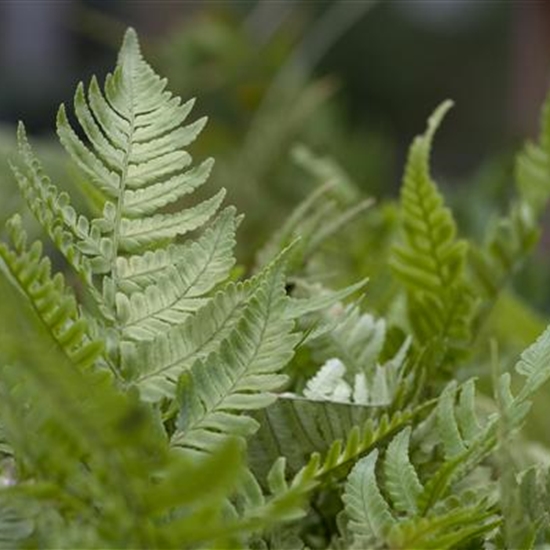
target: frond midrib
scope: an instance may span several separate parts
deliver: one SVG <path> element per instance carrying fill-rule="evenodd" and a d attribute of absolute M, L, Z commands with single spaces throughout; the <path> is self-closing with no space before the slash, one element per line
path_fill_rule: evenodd
<path fill-rule="evenodd" d="M 123 214 L 125 190 L 130 162 L 129 161 L 132 151 L 133 137 L 135 130 L 135 120 L 136 118 L 134 100 L 134 88 L 133 84 L 134 76 L 134 55 L 128 55 L 126 62 L 128 63 L 129 73 L 128 81 L 130 88 L 130 95 L 129 108 L 130 120 L 127 119 L 129 124 L 129 131 L 127 137 L 127 146 L 123 156 L 122 168 L 120 176 L 113 232 L 113 248 L 111 262 L 111 276 L 114 288 L 112 308 L 114 312 L 116 307 L 116 294 L 119 286 L 117 261 L 120 242 L 122 216 Z M 121 326 L 117 319 L 117 327 L 120 332 Z"/>

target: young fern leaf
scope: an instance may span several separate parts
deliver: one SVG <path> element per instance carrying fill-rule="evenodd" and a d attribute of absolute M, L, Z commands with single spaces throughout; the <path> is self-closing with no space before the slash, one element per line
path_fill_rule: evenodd
<path fill-rule="evenodd" d="M 545 100 L 541 113 L 539 138 L 537 143 L 528 142 L 521 153 L 517 156 L 515 173 L 517 186 L 522 198 L 532 211 L 536 218 L 542 213 L 550 195 L 550 93 Z"/>
<path fill-rule="evenodd" d="M 79 215 L 71 205 L 69 195 L 64 192 L 60 192 L 45 174 L 41 164 L 34 154 L 26 136 L 24 126 L 20 123 L 18 129 L 18 151 L 23 164 L 23 172 L 15 164 L 11 167 L 22 193 L 30 209 L 51 239 L 73 268 L 88 285 L 88 290 L 94 291 L 92 277 L 94 273 L 104 273 L 108 271 L 111 253 L 111 242 L 102 236 L 97 221 L 91 222 L 83 215 Z M 94 297 L 100 299 L 95 292 Z"/>
<path fill-rule="evenodd" d="M 394 526 L 396 521 L 392 514 L 389 506 L 379 490 L 375 472 L 378 455 L 378 450 L 374 450 L 366 457 L 358 461 L 348 478 L 342 499 L 344 503 L 346 513 L 350 521 L 349 526 L 354 536 L 354 548 L 370 548 L 376 539 L 383 539 L 388 531 Z"/>
<path fill-rule="evenodd" d="M 140 344 L 140 354 L 160 358 L 167 355 L 164 337 L 174 327 L 185 333 L 190 330 L 188 321 L 209 302 L 211 291 L 226 280 L 234 263 L 235 232 L 239 221 L 233 208 L 226 209 L 195 239 L 180 243 L 172 242 L 178 237 L 200 229 L 215 216 L 223 198 L 224 191 L 189 208 L 163 210 L 196 190 L 207 180 L 213 162 L 210 158 L 195 168 L 187 169 L 193 159 L 183 148 L 193 141 L 203 127 L 205 118 L 182 127 L 193 105 L 193 100 L 184 104 L 165 89 L 166 81 L 157 76 L 142 57 L 135 32 L 131 29 L 126 33 L 115 71 L 106 77 L 104 93 L 94 78 L 87 90 L 79 84 L 74 101 L 74 111 L 84 139 L 73 130 L 64 106 L 59 109 L 57 124 L 59 139 L 87 182 L 99 191 L 103 207 L 101 216 L 91 220 L 75 211 L 65 193 L 60 193 L 44 174 L 27 141 L 22 126 L 19 132 L 19 147 L 23 167 L 12 167 L 31 209 L 57 246 L 85 282 L 85 291 L 93 296 L 101 316 L 97 316 L 93 333 L 107 341 L 107 360 L 114 370 L 138 383 L 146 378 L 156 363 L 143 365 L 135 349 Z M 178 363 L 176 373 L 161 362 L 158 367 L 160 378 L 140 385 L 144 392 L 154 394 L 154 399 L 173 394 L 174 383 L 182 369 Z M 159 354 L 154 351 L 159 345 L 164 351 Z M 226 334 L 216 339 L 220 342 Z"/>
<path fill-rule="evenodd" d="M 424 343 L 435 337 L 449 342 L 450 347 L 461 347 L 470 339 L 469 328 L 473 307 L 472 294 L 464 279 L 464 264 L 466 252 L 466 242 L 456 238 L 456 225 L 449 209 L 444 206 L 442 198 L 429 172 L 429 161 L 433 136 L 443 117 L 453 104 L 448 101 L 440 106 L 429 119 L 426 133 L 415 138 L 409 152 L 401 194 L 404 243 L 393 248 L 391 266 L 395 274 L 407 288 L 409 304 L 409 319 L 420 341 Z"/>
<path fill-rule="evenodd" d="M 87 324 L 79 311 L 75 296 L 65 284 L 61 273 L 52 276 L 50 260 L 42 255 L 42 244 L 37 241 L 28 249 L 27 244 L 27 235 L 22 227 L 19 216 L 14 216 L 7 224 L 12 243 L 12 249 L 6 243 L 0 243 L 0 269 L 9 274 L 19 289 L 28 299 L 34 310 L 54 340 L 76 367 L 84 369 L 92 365 L 104 349 L 101 343 L 90 338 Z"/>
<path fill-rule="evenodd" d="M 408 427 L 403 430 L 391 441 L 386 452 L 384 465 L 385 469 L 386 487 L 396 510 L 412 515 L 417 513 L 417 503 L 419 495 L 422 493 L 423 487 L 414 468 L 409 459 L 409 442 L 412 428 Z"/>
<path fill-rule="evenodd" d="M 192 313 L 196 312 L 206 301 L 204 296 L 218 284 L 226 279 L 234 263 L 232 252 L 235 242 L 234 236 L 238 221 L 233 208 L 226 208 L 200 238 L 185 245 L 174 245 L 168 253 L 165 248 L 152 252 L 146 257 L 140 256 L 127 260 L 121 258 L 119 264 L 122 268 L 121 287 L 129 288 L 151 278 L 156 279 L 156 283 L 151 283 L 133 291 L 129 296 L 123 292 L 117 293 L 117 315 L 122 325 L 122 337 L 126 339 L 143 340 L 152 339 L 172 325 L 180 324 Z"/>
<path fill-rule="evenodd" d="M 101 229 L 112 241 L 108 287 L 115 293 L 121 291 L 118 270 L 119 259 L 128 254 L 141 254 L 149 249 L 157 248 L 173 238 L 201 227 L 216 211 L 223 196 L 223 192 L 189 209 L 168 214 L 158 213 L 159 209 L 193 191 L 205 181 L 212 163 L 211 159 L 192 171 L 185 171 L 191 161 L 190 155 L 181 148 L 192 142 L 204 124 L 205 119 L 181 128 L 193 105 L 193 101 L 180 105 L 180 100 L 165 90 L 166 81 L 158 77 L 142 58 L 135 32 L 129 29 L 124 39 L 116 70 L 106 78 L 104 97 L 95 79 L 91 84 L 87 95 L 80 85 L 75 98 L 75 112 L 89 143 L 84 144 L 70 126 L 63 105 L 58 113 L 58 134 L 64 147 L 89 180 L 99 186 L 106 196 Z"/>
<path fill-rule="evenodd" d="M 491 487 L 482 488 L 478 496 L 468 489 L 446 501 L 441 493 L 438 501 L 439 507 L 422 508 L 424 490 L 408 457 L 408 447 L 410 432 L 408 428 L 395 436 L 388 447 L 384 460 L 385 484 L 381 484 L 376 475 L 378 450 L 372 452 L 358 463 L 348 478 L 344 499 L 346 513 L 350 520 L 350 527 L 355 537 L 355 546 L 359 548 L 368 547 L 383 548 L 387 547 L 400 549 L 419 548 L 448 549 L 465 543 L 473 537 L 493 530 L 498 523 L 493 503 L 488 497 Z M 389 494 L 394 506 L 391 508 L 382 488 Z"/>
<path fill-rule="evenodd" d="M 203 451 L 210 451 L 228 435 L 247 436 L 257 430 L 259 424 L 242 412 L 266 407 L 276 399 L 272 392 L 277 389 L 286 381 L 286 376 L 278 373 L 290 359 L 298 337 L 292 334 L 293 321 L 285 318 L 284 311 L 287 300 L 284 284 L 284 263 L 277 261 L 269 269 L 267 275 L 255 295 L 248 303 L 242 318 L 230 336 L 222 342 L 219 350 L 196 362 L 188 372 L 182 375 L 183 387 L 181 401 L 182 407 L 178 419 L 177 430 L 172 439 L 172 445 Z"/>

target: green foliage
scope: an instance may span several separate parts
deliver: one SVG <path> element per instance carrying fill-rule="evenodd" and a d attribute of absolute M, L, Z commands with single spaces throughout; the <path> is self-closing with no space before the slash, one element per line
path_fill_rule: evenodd
<path fill-rule="evenodd" d="M 450 348 L 464 347 L 470 339 L 469 322 L 472 315 L 474 301 L 470 289 L 465 280 L 464 269 L 467 246 L 464 241 L 456 238 L 456 225 L 449 209 L 444 206 L 442 198 L 429 173 L 429 161 L 433 136 L 443 117 L 452 104 L 445 101 L 429 119 L 426 133 L 413 141 L 407 162 L 401 194 L 401 201 L 405 243 L 394 248 L 391 264 L 395 273 L 408 289 L 409 320 L 420 341 L 425 342 L 434 337 L 447 341 Z"/>
<path fill-rule="evenodd" d="M 19 213 L 6 222 L 7 237 L 0 250 L 0 548 L 438 548 L 535 548 L 550 543 L 548 472 L 543 463 L 535 464 L 528 445 L 511 447 L 550 374 L 550 327 L 521 355 L 514 371 L 495 375 L 493 393 L 487 391 L 490 370 L 482 347 L 491 335 L 489 322 L 516 271 L 536 241 L 543 189 L 548 126 L 545 115 L 540 145 L 528 147 L 518 159 L 519 197 L 482 247 L 458 236 L 459 229 L 428 169 L 434 133 L 451 103 L 443 103 L 429 119 L 427 131 L 413 141 L 406 166 L 399 212 L 390 204 L 369 208 L 337 163 L 299 147 L 294 153 L 300 164 L 320 185 L 296 210 L 257 256 L 257 273 L 241 278 L 233 252 L 241 219 L 232 206 L 222 207 L 224 190 L 207 196 L 202 192 L 214 163 L 208 159 L 194 166 L 187 150 L 204 125 L 204 119 L 185 124 L 194 102 L 180 103 L 142 57 L 135 31 L 126 32 L 116 68 L 101 87 L 96 79 L 76 88 L 73 117 L 62 105 L 57 118 L 58 137 L 79 174 L 85 205 L 50 179 L 19 125 L 17 158 L 11 168 L 24 198 L 46 236 L 65 259 L 65 274 L 55 271 L 39 240 L 31 245 Z M 371 271 L 373 289 L 385 287 L 384 299 L 362 295 L 365 279 L 335 291 L 328 287 L 329 248 L 336 243 L 344 252 L 356 244 L 343 237 L 365 220 L 378 230 L 361 241 L 379 265 Z M 402 235 L 393 238 L 397 221 Z M 537 454 L 550 462 L 545 449 Z"/>

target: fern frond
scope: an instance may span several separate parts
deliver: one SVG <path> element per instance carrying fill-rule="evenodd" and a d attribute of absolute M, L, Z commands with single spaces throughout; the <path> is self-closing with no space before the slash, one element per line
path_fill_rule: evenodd
<path fill-rule="evenodd" d="M 279 455 L 285 455 L 290 474 L 297 475 L 301 469 L 311 467 L 311 463 L 315 463 L 315 477 L 319 483 L 328 479 L 343 478 L 357 459 L 399 431 L 429 408 L 433 403 L 428 403 L 415 409 L 400 411 L 390 415 L 379 408 L 349 403 L 339 403 L 327 401 L 315 401 L 284 394 L 277 397 L 277 401 L 268 407 L 254 414 L 254 418 L 261 424 L 256 436 L 249 441 L 249 457 L 253 470 L 260 480 L 264 478 L 269 468 Z"/>
<path fill-rule="evenodd" d="M 492 531 L 501 523 L 494 510 L 487 510 L 485 506 L 482 504 L 463 507 L 441 514 L 420 518 L 414 518 L 407 522 L 401 522 L 387 537 L 389 545 L 397 550 L 407 550 L 413 548 L 420 548 L 427 550 L 445 550 L 454 548 L 458 545 L 464 545 L 473 539 Z"/>
<path fill-rule="evenodd" d="M 70 203 L 70 199 L 67 193 L 59 191 L 45 174 L 27 139 L 24 126 L 19 123 L 18 132 L 18 150 L 24 166 L 24 172 L 12 164 L 12 170 L 24 197 L 29 207 L 48 235 L 73 268 L 91 288 L 93 273 L 107 273 L 112 252 L 110 241 L 103 237 L 97 223 L 91 222 L 83 215 L 77 213 Z"/>
<path fill-rule="evenodd" d="M 141 291 L 144 295 L 153 282 L 169 277 L 176 271 L 181 279 L 184 295 L 199 296 L 208 292 L 217 284 L 225 279 L 234 262 L 232 252 L 235 245 L 235 235 L 236 229 L 242 218 L 236 216 L 234 207 L 227 207 L 197 240 L 149 251 L 142 255 L 119 257 L 117 266 L 121 291 L 132 297 L 131 293 Z"/>
<path fill-rule="evenodd" d="M 84 369 L 92 365 L 104 349 L 101 343 L 90 338 L 86 321 L 79 312 L 75 296 L 65 284 L 64 279 L 61 273 L 52 276 L 50 260 L 42 255 L 42 244 L 37 241 L 29 248 L 27 244 L 27 236 L 21 225 L 20 217 L 16 216 L 7 223 L 13 249 L 0 242 L 0 257 L 3 261 L 0 266 L 16 283 L 21 292 L 25 294 L 36 313 L 54 340 L 76 367 Z"/>
<path fill-rule="evenodd" d="M 384 460 L 385 484 L 381 484 L 377 475 L 378 450 L 374 450 L 365 458 L 358 462 L 348 478 L 344 500 L 346 514 L 350 521 L 349 526 L 355 537 L 356 547 L 361 548 L 366 546 L 400 548 L 421 548 L 446 549 L 465 543 L 473 537 L 493 530 L 500 522 L 492 501 L 489 497 L 491 487 L 484 487 L 478 494 L 466 491 L 445 501 L 443 495 L 437 506 L 428 511 L 422 507 L 424 491 L 417 474 L 408 457 L 410 430 L 406 429 L 394 437 L 387 450 Z M 391 497 L 394 507 L 390 507 L 381 488 Z"/>
<path fill-rule="evenodd" d="M 176 237 L 202 227 L 218 210 L 224 195 L 223 189 L 212 197 L 192 207 L 173 213 L 158 212 L 163 208 L 195 190 L 205 182 L 212 167 L 212 160 L 207 160 L 197 167 L 186 171 L 192 157 L 182 148 L 194 141 L 206 119 L 181 127 L 193 105 L 192 101 L 180 105 L 180 100 L 165 90 L 166 81 L 157 76 L 142 57 L 135 32 L 130 29 L 126 34 L 115 71 L 105 79 L 105 96 L 94 78 L 87 92 L 82 85 L 77 88 L 74 104 L 75 112 L 87 142 L 81 140 L 71 126 L 64 105 L 60 109 L 58 115 L 58 133 L 62 144 L 86 178 L 104 193 L 104 216 L 95 222 L 101 234 L 100 241 L 109 241 L 110 247 L 105 252 L 108 268 L 106 286 L 114 288 L 107 296 L 107 306 L 114 309 L 115 296 L 119 291 L 124 297 L 128 290 L 119 273 L 129 255 L 138 256 L 127 260 L 140 265 L 139 257 L 149 250 L 164 246 Z M 152 261 L 150 255 L 141 264 Z"/>
<path fill-rule="evenodd" d="M 423 488 L 416 471 L 409 459 L 409 444 L 411 432 L 411 428 L 409 427 L 403 430 L 395 437 L 391 441 L 387 449 L 384 463 L 385 469 L 386 487 L 396 510 L 413 515 L 417 512 L 417 503 L 419 495 L 422 493 Z"/>
<path fill-rule="evenodd" d="M 515 173 L 517 186 L 521 196 L 537 218 L 542 213 L 550 195 L 550 94 L 545 99 L 541 114 L 539 139 L 537 143 L 528 142 L 521 153 L 517 156 Z"/>
<path fill-rule="evenodd" d="M 430 175 L 429 162 L 433 136 L 443 117 L 451 106 L 451 102 L 444 102 L 430 118 L 425 134 L 415 138 L 410 149 L 401 191 L 404 243 L 394 247 L 391 260 L 391 268 L 408 290 L 409 300 L 409 318 L 421 342 L 425 342 L 432 338 L 448 340 L 451 346 L 463 345 L 469 340 L 470 322 L 473 307 L 473 296 L 463 276 L 466 248 L 466 242 L 456 238 L 456 225 L 449 209 L 444 206 L 443 199 Z"/>
<path fill-rule="evenodd" d="M 183 209 L 174 204 L 204 184 L 213 166 L 211 158 L 190 169 L 192 158 L 183 148 L 194 140 L 204 125 L 205 118 L 184 126 L 194 101 L 183 103 L 166 90 L 166 81 L 157 76 L 142 57 L 135 32 L 131 28 L 125 35 L 115 71 L 106 78 L 103 92 L 95 77 L 87 90 L 79 84 L 74 98 L 74 110 L 83 138 L 73 128 L 63 105 L 58 112 L 57 127 L 60 141 L 76 165 L 86 183 L 99 191 L 102 215 L 91 220 L 75 211 L 65 193 L 60 193 L 44 174 L 27 141 L 22 126 L 19 132 L 19 149 L 23 167 L 12 168 L 30 207 L 51 238 L 85 282 L 85 291 L 92 294 L 102 318 L 96 320 L 95 333 L 106 341 L 109 361 L 118 372 L 138 382 L 152 371 L 163 373 L 157 383 L 171 388 L 181 369 L 172 378 L 166 379 L 168 355 L 173 356 L 172 340 L 162 338 L 174 327 L 185 333 L 192 329 L 187 321 L 210 301 L 212 290 L 225 281 L 234 262 L 233 252 L 235 231 L 238 221 L 232 208 L 226 209 L 206 228 L 220 207 L 225 193 L 223 189 L 213 196 Z M 150 358 L 161 359 L 160 364 L 150 363 L 144 368 L 136 358 L 133 341 L 140 341 Z M 228 288 L 230 302 L 239 293 Z M 195 231 L 203 231 L 192 239 L 187 234 Z M 207 313 L 201 313 L 196 320 L 199 325 Z M 185 243 L 173 241 L 187 235 Z M 216 338 L 218 343 L 225 337 L 225 333 Z M 167 389 L 156 394 L 166 395 Z"/>
<path fill-rule="evenodd" d="M 272 403 L 276 396 L 269 393 L 279 388 L 287 377 L 278 373 L 292 356 L 298 336 L 290 334 L 294 323 L 284 318 L 284 311 L 287 299 L 284 288 L 283 267 L 280 261 L 270 268 L 263 283 L 248 304 L 242 318 L 231 335 L 221 343 L 220 350 L 195 363 L 189 372 L 183 375 L 185 381 L 181 400 L 182 408 L 178 418 L 178 428 L 172 439 L 173 445 L 200 450 L 211 450 L 216 442 L 230 434 L 242 436 L 249 435 L 259 427 L 254 420 L 238 412 L 262 408 Z"/>
<path fill-rule="evenodd" d="M 235 242 L 234 237 L 237 222 L 234 209 L 228 207 L 200 238 L 186 245 L 175 246 L 168 251 L 164 249 L 130 259 L 121 259 L 120 264 L 122 273 L 121 288 L 139 288 L 139 283 L 154 280 L 140 290 L 136 289 L 128 296 L 122 292 L 117 295 L 117 315 L 120 322 L 123 339 L 149 339 L 174 325 L 180 324 L 189 315 L 204 305 L 204 296 L 219 283 L 226 279 L 234 263 L 232 252 Z"/>
<path fill-rule="evenodd" d="M 345 509 L 350 522 L 349 526 L 354 536 L 354 546 L 358 548 L 370 547 L 375 539 L 384 538 L 387 533 L 395 524 L 395 520 L 386 501 L 380 492 L 375 473 L 375 468 L 378 457 L 378 450 L 374 450 L 366 457 L 360 460 L 350 473 L 342 499 L 345 505 Z"/>

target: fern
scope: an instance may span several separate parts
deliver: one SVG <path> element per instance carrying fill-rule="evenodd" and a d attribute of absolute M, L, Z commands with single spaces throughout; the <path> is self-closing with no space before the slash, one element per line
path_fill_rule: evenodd
<path fill-rule="evenodd" d="M 270 270 L 233 334 L 223 342 L 219 352 L 209 355 L 205 360 L 195 363 L 189 372 L 181 400 L 182 406 L 178 420 L 178 428 L 172 440 L 173 444 L 203 450 L 211 450 L 224 434 L 249 435 L 255 430 L 254 422 L 246 416 L 233 413 L 265 407 L 275 399 L 268 392 L 279 388 L 286 379 L 277 372 L 290 360 L 297 337 L 290 334 L 294 323 L 289 319 L 285 319 L 284 312 L 286 298 L 281 265 L 276 263 Z"/>
<path fill-rule="evenodd" d="M 381 484 L 376 473 L 379 454 L 376 449 L 356 464 L 348 479 L 344 500 L 356 544 L 380 546 L 386 544 L 396 548 L 420 547 L 425 548 L 450 548 L 491 531 L 500 524 L 495 498 L 495 490 L 490 483 L 480 487 L 476 493 L 471 489 L 450 491 L 469 475 L 496 449 L 499 414 L 490 415 L 484 424 L 480 423 L 474 408 L 474 383 L 472 379 L 460 389 L 460 400 L 456 401 L 458 390 L 453 382 L 442 393 L 435 411 L 438 444 L 443 448 L 443 462 L 424 484 L 415 466 L 411 463 L 409 453 L 410 427 L 396 435 L 387 448 L 384 459 L 385 483 Z M 501 414 L 506 416 L 508 429 L 515 430 L 522 424 L 534 393 L 550 376 L 550 369 L 547 360 L 550 339 L 548 330 L 525 352 L 516 366 L 517 371 L 527 377 L 523 387 L 515 397 L 511 392 L 508 375 L 502 375 L 498 385 L 501 398 Z M 367 489 L 371 496 L 370 502 L 365 496 Z"/>
<path fill-rule="evenodd" d="M 212 165 L 211 159 L 187 171 L 191 156 L 181 148 L 192 142 L 204 124 L 204 119 L 182 127 L 194 102 L 183 103 L 164 90 L 167 82 L 157 76 L 142 58 L 134 30 L 126 34 L 115 72 L 106 78 L 104 93 L 94 78 L 87 91 L 79 84 L 74 103 L 75 113 L 87 142 L 83 142 L 71 127 L 64 105 L 59 111 L 57 124 L 59 139 L 85 178 L 103 193 L 102 217 L 90 220 L 74 210 L 66 193 L 60 193 L 44 174 L 25 137 L 22 127 L 19 132 L 19 148 L 24 168 L 14 167 L 14 172 L 31 209 L 70 263 L 83 278 L 102 315 L 96 324 L 97 335 L 107 339 L 107 358 L 112 368 L 121 376 L 126 360 L 126 342 L 138 339 L 154 339 L 204 305 L 204 296 L 227 277 L 234 261 L 231 253 L 237 221 L 232 209 L 224 211 L 213 225 L 196 240 L 181 244 L 170 244 L 173 238 L 200 228 L 214 215 L 222 200 L 223 191 L 193 207 L 170 213 L 163 212 L 164 207 L 191 193 L 205 182 Z"/>
<path fill-rule="evenodd" d="M 135 548 L 421 548 L 534 547 L 549 541 L 548 474 L 544 467 L 521 468 L 509 457 L 503 432 L 514 434 L 522 427 L 534 398 L 550 376 L 550 327 L 521 355 L 514 371 L 495 377 L 492 399 L 477 390 L 474 368 L 486 386 L 478 359 L 461 362 L 486 314 L 536 238 L 542 187 L 547 168 L 548 114 L 546 108 L 539 146 L 529 146 L 518 160 L 519 200 L 484 248 L 473 248 L 457 236 L 457 226 L 428 170 L 433 135 L 451 103 L 445 103 L 430 117 L 427 130 L 411 145 L 401 193 L 402 238 L 388 258 L 402 289 L 390 288 L 376 315 L 363 307 L 364 280 L 335 291 L 311 279 L 322 243 L 372 203 L 360 200 L 337 165 L 301 150 L 301 162 L 313 177 L 332 180 L 342 189 L 319 188 L 301 205 L 258 257 L 260 266 L 254 277 L 239 279 L 233 251 L 241 218 L 232 206 L 222 207 L 224 191 L 196 200 L 214 165 L 211 158 L 195 165 L 186 149 L 202 130 L 206 119 L 186 123 L 194 102 L 181 102 L 143 59 L 134 30 L 125 35 L 116 68 L 101 87 L 95 78 L 75 90 L 73 115 L 62 105 L 57 118 L 58 137 L 82 179 L 88 207 L 72 206 L 72 196 L 50 180 L 19 125 L 19 156 L 11 168 L 31 212 L 64 259 L 70 275 L 55 274 L 40 242 L 30 244 L 19 214 L 6 223 L 8 238 L 0 252 L 0 546 L 30 548 L 76 547 Z M 517 529 L 507 527 L 526 511 Z M 523 462 L 529 455 L 523 447 L 516 452 Z"/>
<path fill-rule="evenodd" d="M 409 154 L 401 194 L 401 203 L 403 214 L 404 243 L 394 247 L 391 262 L 394 272 L 408 289 L 409 319 L 420 341 L 424 343 L 436 337 L 448 341 L 451 349 L 466 345 L 470 337 L 470 324 L 474 303 L 472 292 L 465 280 L 464 267 L 467 248 L 465 241 L 456 238 L 456 225 L 448 208 L 444 207 L 443 200 L 430 176 L 429 161 L 433 136 L 443 117 L 452 104 L 446 101 L 430 116 L 426 133 L 414 139 Z"/>
<path fill-rule="evenodd" d="M 522 198 L 536 216 L 541 214 L 550 194 L 549 178 L 550 172 L 550 95 L 545 99 L 540 118 L 540 131 L 538 143 L 528 142 L 521 153 L 517 156 L 516 167 L 516 178 L 518 189 Z"/>
<path fill-rule="evenodd" d="M 387 449 L 387 459 L 385 462 L 385 472 L 387 489 L 390 495 L 396 510 L 413 515 L 417 512 L 417 502 L 419 497 L 423 490 L 423 487 L 414 468 L 411 463 L 408 454 L 411 429 L 407 427 L 393 439 Z"/>
<path fill-rule="evenodd" d="M 9 223 L 10 236 L 13 244 L 13 250 L 3 243 L 0 244 L 0 255 L 10 276 L 16 280 L 19 287 L 28 297 L 43 323 L 59 346 L 76 366 L 83 369 L 93 364 L 103 349 L 101 343 L 90 339 L 87 324 L 78 309 L 76 299 L 72 293 L 65 285 L 61 273 L 51 277 L 50 261 L 42 256 L 42 246 L 38 240 L 29 249 L 26 244 L 27 236 L 21 225 L 21 219 L 16 215 Z"/>

